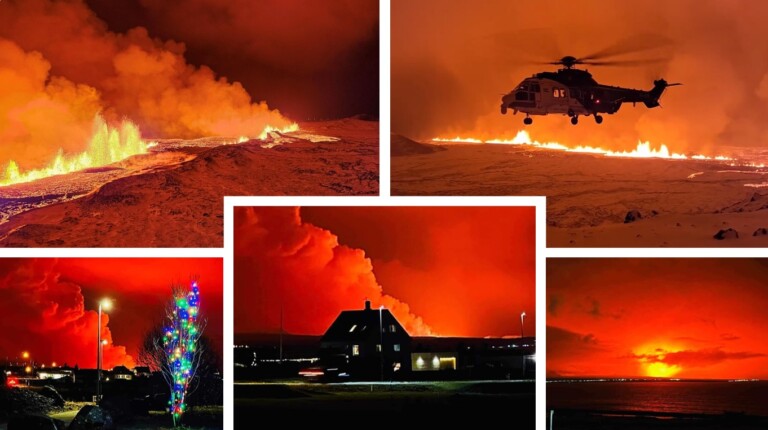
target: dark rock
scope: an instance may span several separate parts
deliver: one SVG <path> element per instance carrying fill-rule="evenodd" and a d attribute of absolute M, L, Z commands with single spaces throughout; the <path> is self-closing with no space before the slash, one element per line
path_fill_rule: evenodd
<path fill-rule="evenodd" d="M 738 232 L 732 228 L 728 228 L 728 229 L 718 231 L 713 237 L 713 238 L 717 240 L 734 239 L 738 239 L 739 237 Z"/>
<path fill-rule="evenodd" d="M 0 416 L 6 414 L 18 414 L 25 415 L 44 414 L 51 411 L 55 408 L 53 399 L 43 396 L 32 390 L 24 388 L 13 388 L 11 389 L 0 389 Z"/>
<path fill-rule="evenodd" d="M 768 235 L 768 229 L 764 228 L 758 228 L 753 234 L 753 236 L 763 236 Z"/>
<path fill-rule="evenodd" d="M 52 400 L 53 402 L 53 406 L 59 407 L 63 407 L 65 405 L 65 401 L 61 395 L 52 387 L 48 386 L 44 386 L 40 391 L 39 394 Z"/>
<path fill-rule="evenodd" d="M 111 415 L 104 409 L 98 406 L 85 405 L 78 413 L 70 425 L 69 430 L 105 430 L 114 429 Z"/>
<path fill-rule="evenodd" d="M 641 213 L 637 210 L 632 210 L 628 212 L 627 213 L 625 217 L 624 222 L 625 223 L 630 223 L 642 219 L 642 217 Z"/>

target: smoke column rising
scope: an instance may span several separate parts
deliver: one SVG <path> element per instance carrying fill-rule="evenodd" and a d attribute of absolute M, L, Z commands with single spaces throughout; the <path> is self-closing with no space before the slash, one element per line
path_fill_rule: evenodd
<path fill-rule="evenodd" d="M 137 123 L 144 134 L 149 136 L 188 138 L 213 135 L 234 136 L 257 136 L 268 126 L 284 128 L 292 123 L 264 102 L 255 103 L 240 84 L 218 76 L 207 66 L 195 67 L 184 58 L 185 46 L 181 43 L 152 38 L 144 28 L 136 27 L 124 33 L 114 33 L 80 0 L 55 2 L 48 0 L 0 1 L 0 119 L 1 123 L 0 164 L 5 166 L 12 157 L 23 170 L 40 167 L 53 159 L 60 147 L 66 152 L 80 152 L 87 146 L 91 123 L 99 111 L 109 123 L 117 123 L 125 117 Z"/>
<path fill-rule="evenodd" d="M 239 333 L 258 332 L 277 332 L 280 328 L 280 316 L 282 307 L 285 331 L 297 334 L 322 334 L 342 310 L 363 308 L 364 299 L 369 299 L 375 309 L 382 305 L 390 310 L 412 336 L 433 334 L 421 318 L 413 314 L 408 305 L 394 297 L 384 294 L 374 275 L 371 262 L 362 250 L 340 245 L 337 236 L 331 232 L 302 221 L 298 208 L 235 208 L 235 283 L 236 287 L 235 324 Z"/>

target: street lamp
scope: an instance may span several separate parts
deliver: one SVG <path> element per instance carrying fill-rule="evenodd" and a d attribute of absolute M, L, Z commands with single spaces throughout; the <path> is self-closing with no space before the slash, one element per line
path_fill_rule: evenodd
<path fill-rule="evenodd" d="M 523 346 L 524 338 L 524 319 L 526 315 L 526 311 L 522 311 L 520 315 L 521 321 L 521 347 Z M 525 351 L 523 351 L 522 360 L 522 376 L 524 380 L 526 373 L 526 360 Z"/>
<path fill-rule="evenodd" d="M 111 309 L 112 303 L 109 299 L 105 298 L 99 302 L 98 311 L 97 334 L 97 380 L 96 401 L 99 401 L 101 397 L 102 363 L 102 341 L 101 333 L 102 311 Z"/>
<path fill-rule="evenodd" d="M 379 310 L 380 316 L 380 360 L 380 378 L 383 383 L 384 380 L 384 355 L 383 332 L 383 321 L 382 317 L 383 309 L 383 305 L 381 305 Z"/>

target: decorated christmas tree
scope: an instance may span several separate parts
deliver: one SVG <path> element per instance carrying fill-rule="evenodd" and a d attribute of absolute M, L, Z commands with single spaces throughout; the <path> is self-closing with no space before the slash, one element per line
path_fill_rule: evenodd
<path fill-rule="evenodd" d="M 199 361 L 198 341 L 202 333 L 202 327 L 199 320 L 200 308 L 200 295 L 197 281 L 192 281 L 188 287 L 180 287 L 174 288 L 173 306 L 169 306 L 167 324 L 164 329 L 163 342 L 163 350 L 165 355 L 167 366 L 163 369 L 170 389 L 169 411 L 172 415 L 174 426 L 178 426 L 186 409 L 186 398 L 195 375 Z"/>

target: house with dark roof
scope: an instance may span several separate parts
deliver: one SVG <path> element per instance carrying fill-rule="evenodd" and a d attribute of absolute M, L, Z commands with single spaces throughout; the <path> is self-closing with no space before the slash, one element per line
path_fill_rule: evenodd
<path fill-rule="evenodd" d="M 133 379 L 135 375 L 133 371 L 124 366 L 117 366 L 112 369 L 112 375 L 114 379 L 119 380 L 127 380 L 129 381 Z"/>
<path fill-rule="evenodd" d="M 411 337 L 387 308 L 372 309 L 370 301 L 366 300 L 364 310 L 343 310 L 321 338 L 321 355 L 326 362 L 345 362 L 350 376 L 357 379 L 391 379 L 397 377 L 398 372 L 408 373 L 411 366 L 410 351 Z"/>

